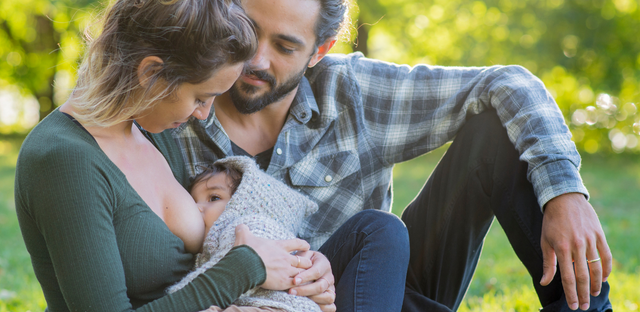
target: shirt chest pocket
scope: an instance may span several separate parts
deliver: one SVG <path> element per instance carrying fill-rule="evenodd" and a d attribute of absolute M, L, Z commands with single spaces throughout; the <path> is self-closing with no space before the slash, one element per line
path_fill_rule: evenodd
<path fill-rule="evenodd" d="M 301 237 L 333 233 L 339 226 L 356 213 L 362 210 L 364 202 L 360 159 L 355 151 L 342 151 L 334 154 L 306 159 L 291 167 L 289 171 L 289 176 L 292 187 L 305 194 L 319 205 L 319 211 L 308 218 L 302 228 Z"/>

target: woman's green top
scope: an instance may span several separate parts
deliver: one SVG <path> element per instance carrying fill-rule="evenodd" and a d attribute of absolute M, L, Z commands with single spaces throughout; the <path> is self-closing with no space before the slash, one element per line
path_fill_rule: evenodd
<path fill-rule="evenodd" d="M 102 151 L 92 135 L 57 109 L 36 126 L 23 143 L 16 168 L 15 192 L 16 209 L 21 230 L 36 275 L 42 287 L 49 311 L 163 311 L 182 312 L 203 310 L 211 305 L 226 307 L 246 291 L 264 282 L 267 273 L 259 256 L 248 246 L 235 247 L 218 264 L 180 291 L 170 295 L 165 295 L 165 288 L 180 280 L 193 266 L 194 256 L 185 251 L 183 243 L 145 203 L 127 181 L 125 176 Z M 176 145 L 169 133 L 147 136 L 166 158 L 177 180 L 184 186 L 187 182 L 183 161 Z"/>

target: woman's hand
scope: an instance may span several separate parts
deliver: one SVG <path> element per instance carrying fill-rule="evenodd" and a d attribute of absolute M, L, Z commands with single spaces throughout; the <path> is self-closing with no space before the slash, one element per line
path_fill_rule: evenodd
<path fill-rule="evenodd" d="M 335 294 L 334 278 L 329 261 L 322 253 L 315 251 L 307 251 L 305 252 L 298 252 L 297 255 L 311 261 L 312 266 L 294 277 L 294 282 L 296 286 L 290 289 L 289 293 L 294 295 L 307 296 L 319 305 L 323 312 L 332 312 L 336 311 L 335 300 L 336 292 Z"/>
<path fill-rule="evenodd" d="M 312 263 L 309 258 L 296 256 L 290 253 L 297 251 L 303 252 L 309 250 L 309 244 L 303 240 L 298 239 L 282 240 L 271 240 L 254 236 L 246 225 L 241 224 L 236 227 L 236 237 L 234 246 L 243 245 L 247 245 L 255 250 L 262 260 L 265 266 L 267 275 L 265 282 L 259 287 L 272 290 L 285 290 L 294 286 L 294 277 L 300 273 L 302 269 L 306 269 L 311 267 Z"/>

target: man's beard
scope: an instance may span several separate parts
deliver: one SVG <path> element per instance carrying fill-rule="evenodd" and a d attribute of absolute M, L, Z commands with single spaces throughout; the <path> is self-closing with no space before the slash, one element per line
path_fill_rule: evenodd
<path fill-rule="evenodd" d="M 262 80 L 266 81 L 271 88 L 264 94 L 255 98 L 251 98 L 243 96 L 242 92 L 250 95 L 254 94 L 258 91 L 258 87 L 241 82 L 234 84 L 230 90 L 231 99 L 236 109 L 243 114 L 251 114 L 261 110 L 270 104 L 278 101 L 287 95 L 298 86 L 306 70 L 306 66 L 298 73 L 294 75 L 286 81 L 279 85 L 276 85 L 276 78 L 264 71 L 257 71 L 251 70 L 246 64 L 242 74 L 253 75 Z"/>

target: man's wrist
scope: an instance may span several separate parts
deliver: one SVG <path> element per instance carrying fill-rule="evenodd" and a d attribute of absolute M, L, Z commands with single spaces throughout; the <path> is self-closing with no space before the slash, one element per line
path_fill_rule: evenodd
<path fill-rule="evenodd" d="M 543 207 L 543 212 L 546 211 L 546 207 L 556 202 L 566 200 L 572 200 L 575 198 L 574 197 L 578 199 L 578 200 L 583 199 L 586 201 L 588 200 L 588 196 L 585 194 L 578 192 L 568 192 L 570 193 L 565 193 L 557 196 L 548 201 Z"/>

